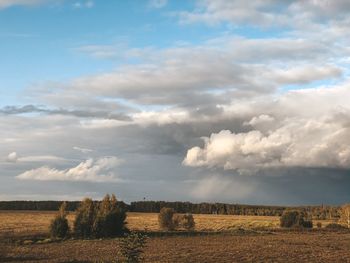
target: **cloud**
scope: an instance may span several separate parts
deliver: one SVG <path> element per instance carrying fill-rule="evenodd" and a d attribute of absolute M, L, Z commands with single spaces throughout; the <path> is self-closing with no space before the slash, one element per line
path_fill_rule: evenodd
<path fill-rule="evenodd" d="M 220 25 L 209 30 L 215 37 L 208 39 L 204 32 L 195 44 L 180 42 L 161 48 L 154 46 L 130 47 L 124 43 L 88 43 L 73 50 L 98 59 L 108 59 L 107 65 L 117 65 L 115 69 L 78 76 L 64 82 L 52 80 L 29 87 L 25 92 L 24 105 L 10 105 L 0 108 L 0 155 L 5 157 L 15 149 L 21 152 L 15 165 L 0 161 L 2 173 L 0 191 L 6 193 L 17 189 L 33 194 L 45 189 L 44 196 L 66 194 L 84 190 L 102 195 L 109 189 L 120 192 L 134 200 L 149 194 L 151 198 L 213 199 L 230 201 L 235 200 L 258 202 L 262 200 L 288 202 L 346 200 L 350 193 L 344 186 L 349 181 L 346 171 L 349 167 L 349 150 L 347 146 L 350 122 L 348 68 L 350 20 L 347 15 L 347 3 L 340 1 L 241 1 L 198 1 L 195 10 L 181 12 L 179 16 L 183 23 L 203 23 Z M 130 162 L 110 169 L 104 168 L 97 171 L 98 153 L 108 156 L 117 156 Z M 118 188 L 118 184 L 90 184 L 85 182 L 119 180 L 118 174 L 124 174 L 133 182 Z M 277 198 L 272 192 L 284 187 L 287 180 L 294 187 L 283 200 L 285 191 L 280 191 Z M 324 187 L 310 190 L 303 182 Z M 92 158 L 81 163 L 82 152 Z M 323 199 L 328 186 L 330 199 Z M 21 175 L 23 180 L 13 180 L 15 175 Z M 78 2 L 82 5 L 87 1 L 71 1 L 70 5 Z M 76 180 L 79 184 L 64 183 Z M 256 181 L 259 187 L 250 188 Z"/>
<path fill-rule="evenodd" d="M 80 2 L 75 2 L 73 5 L 74 8 L 77 9 L 87 8 L 89 9 L 93 7 L 94 7 L 94 2 L 92 1 L 78 1 Z"/>
<path fill-rule="evenodd" d="M 49 155 L 41 155 L 37 156 L 28 156 L 20 157 L 18 158 L 18 162 L 59 162 L 66 161 L 66 159 L 61 157 Z"/>
<path fill-rule="evenodd" d="M 261 114 L 263 115 L 253 117 L 249 122 L 245 122 L 244 125 L 250 125 L 255 126 L 260 124 L 269 123 L 273 122 L 274 120 L 274 118 L 268 115 L 264 114 Z"/>
<path fill-rule="evenodd" d="M 344 19 L 349 13 L 349 2 L 345 0 L 337 0 L 333 1 L 323 0 L 315 1 L 309 0 L 285 1 L 267 0 L 269 1 L 257 0 L 253 0 L 248 3 L 242 0 L 224 1 L 226 0 L 198 0 L 195 10 L 189 11 L 182 11 L 178 13 L 181 23 L 197 23 L 199 22 L 214 25 L 225 22 L 230 23 L 235 25 L 240 24 L 248 24 L 257 26 L 298 27 L 309 25 L 313 22 L 324 23 L 331 21 Z"/>
<path fill-rule="evenodd" d="M 15 177 L 18 179 L 23 180 L 51 181 L 74 181 L 97 182 L 115 182 L 119 181 L 115 174 L 115 169 L 121 164 L 121 160 L 115 157 L 105 157 L 96 160 L 92 159 L 89 159 L 79 164 L 75 167 L 63 170 L 56 169 L 45 166 L 27 171 Z"/>
<path fill-rule="evenodd" d="M 5 106 L 4 108 L 0 108 L 0 114 L 11 115 L 25 114 L 34 113 L 39 113 L 51 115 L 66 115 L 83 118 L 100 118 L 109 119 L 122 120 L 126 121 L 131 120 L 130 117 L 120 112 L 110 111 L 95 110 L 81 109 L 48 109 L 43 107 L 39 107 L 34 105 L 26 105 L 21 107 L 19 106 Z"/>
<path fill-rule="evenodd" d="M 2 9 L 14 6 L 21 5 L 26 6 L 30 6 L 42 4 L 52 2 L 54 2 L 54 0 L 0 0 L 0 9 Z"/>
<path fill-rule="evenodd" d="M 229 99 L 225 91 L 233 98 L 250 97 L 258 96 L 262 94 L 270 94 L 287 85 L 295 84 L 306 85 L 319 81 L 337 79 L 343 75 L 343 68 L 331 61 L 327 62 L 329 56 L 331 43 L 319 43 L 296 39 L 275 39 L 255 40 L 233 37 L 213 39 L 197 46 L 173 47 L 159 50 L 154 50 L 147 48 L 140 52 L 139 63 L 123 64 L 113 71 L 73 79 L 66 83 L 58 83 L 54 85 L 48 85 L 45 90 L 38 90 L 36 99 L 48 102 L 61 103 L 57 106 L 63 107 L 62 103 L 68 104 L 62 98 L 80 98 L 82 94 L 90 98 L 106 98 L 122 100 L 140 108 L 144 105 L 153 105 L 188 106 L 194 108 L 206 100 L 214 105 Z M 115 56 L 113 47 L 90 46 L 88 50 L 94 56 Z M 320 61 L 322 61 L 322 66 L 313 66 Z M 65 113 L 75 114 L 75 111 Z"/>
<path fill-rule="evenodd" d="M 92 152 L 93 152 L 93 150 L 85 148 L 79 148 L 81 147 L 74 146 L 73 149 L 81 152 L 85 154 Z"/>
<path fill-rule="evenodd" d="M 6 160 L 9 162 L 13 162 L 13 163 L 17 162 L 18 158 L 18 156 L 16 152 L 13 152 L 9 154 L 8 155 Z"/>
<path fill-rule="evenodd" d="M 265 108 L 262 103 L 256 105 L 256 111 L 269 111 L 270 115 L 264 114 L 253 117 L 250 121 L 244 121 L 243 126 L 251 125 L 253 129 L 245 132 L 236 133 L 228 130 L 223 130 L 217 133 L 213 133 L 208 137 L 203 137 L 204 143 L 203 147 L 196 146 L 189 149 L 183 163 L 188 166 L 197 167 L 222 168 L 228 170 L 249 170 L 264 169 L 274 167 L 282 168 L 299 167 L 317 167 L 341 169 L 350 169 L 350 146 L 346 143 L 346 139 L 350 134 L 350 109 L 343 97 L 349 95 L 348 85 L 331 89 L 313 89 L 297 91 L 292 91 L 282 96 L 273 104 Z M 323 105 L 323 107 L 316 106 Z"/>
<path fill-rule="evenodd" d="M 168 0 L 150 0 L 149 2 L 149 6 L 153 8 L 162 8 L 166 6 L 168 2 Z"/>

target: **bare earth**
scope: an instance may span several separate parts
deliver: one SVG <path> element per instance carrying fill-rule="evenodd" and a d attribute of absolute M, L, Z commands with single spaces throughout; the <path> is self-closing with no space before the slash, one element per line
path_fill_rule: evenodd
<path fill-rule="evenodd" d="M 283 231 L 279 230 L 260 232 L 242 232 L 235 230 L 240 227 L 251 228 L 262 226 L 274 228 L 278 225 L 278 217 L 249 217 L 206 215 L 196 215 L 197 230 L 232 230 L 232 233 L 191 236 L 185 234 L 182 236 L 152 237 L 148 239 L 144 254 L 145 262 L 346 262 L 350 262 L 350 231 L 335 232 L 322 230 L 304 231 Z M 112 262 L 116 257 L 118 250 L 118 239 L 108 239 L 104 240 L 70 240 L 45 244 L 26 244 L 13 242 L 1 247 L 6 249 L 7 255 L 1 257 L 0 262 Z M 26 236 L 43 234 L 47 234 L 47 227 L 54 213 L 48 212 L 0 212 L 0 240 L 5 240 L 10 237 L 20 239 Z M 157 230 L 157 214 L 130 213 L 128 217 L 129 227 L 134 230 Z M 71 214 L 70 219 L 75 218 Z M 329 222 L 323 222 L 324 226 Z"/>

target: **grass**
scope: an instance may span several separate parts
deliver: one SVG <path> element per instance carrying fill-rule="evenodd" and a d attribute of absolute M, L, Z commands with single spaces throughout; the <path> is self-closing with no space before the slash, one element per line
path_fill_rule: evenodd
<path fill-rule="evenodd" d="M 56 212 L 40 211 L 0 211 L 0 236 L 19 236 L 47 235 L 49 224 L 56 214 Z M 193 215 L 196 223 L 196 231 L 228 231 L 240 228 L 248 229 L 261 228 L 279 228 L 279 217 L 265 216 L 249 216 L 227 215 L 210 215 L 198 214 L 200 215 Z M 158 214 L 154 213 L 128 213 L 127 218 L 127 225 L 130 230 L 143 231 L 160 231 L 158 224 Z M 69 213 L 68 218 L 71 227 L 73 225 L 74 213 Z M 321 221 L 323 226 L 333 222 L 334 221 Z M 314 221 L 315 228 L 318 221 Z"/>
<path fill-rule="evenodd" d="M 333 232 L 329 231 L 252 231 L 230 231 L 242 228 L 247 229 L 258 228 L 279 229 L 279 217 L 253 216 L 212 215 L 194 215 L 196 223 L 196 235 L 191 235 L 176 233 L 163 236 L 158 227 L 158 214 L 152 213 L 128 213 L 127 222 L 130 230 L 144 231 L 148 232 L 150 237 L 145 248 L 145 262 L 350 262 L 343 259 L 350 259 L 350 231 Z M 119 239 L 89 240 L 68 240 L 61 242 L 44 242 L 44 238 L 48 235 L 48 228 L 51 220 L 57 214 L 53 212 L 19 211 L 0 211 L 0 247 L 6 250 L 0 252 L 0 262 L 8 261 L 16 262 L 111 262 L 115 259 L 119 249 Z M 74 213 L 69 213 L 68 218 L 71 225 L 74 219 Z M 7 242 L 7 238 L 17 241 L 22 240 L 21 242 Z M 322 221 L 322 225 L 325 226 L 332 221 Z M 36 237 L 41 237 L 41 241 L 35 243 Z"/>

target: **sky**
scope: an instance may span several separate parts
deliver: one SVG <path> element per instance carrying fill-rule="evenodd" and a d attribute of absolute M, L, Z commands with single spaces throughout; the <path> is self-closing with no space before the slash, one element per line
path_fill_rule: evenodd
<path fill-rule="evenodd" d="M 238 0 L 132 0 L 128 1 L 76 0 L 0 0 L 0 200 L 78 200 L 84 197 L 100 198 L 107 193 L 115 193 L 119 199 L 129 202 L 139 200 L 155 200 L 257 204 L 290 205 L 341 204 L 350 201 L 350 57 L 350 2 L 345 0 L 297 0 L 293 1 L 259 0 L 246 1 Z"/>

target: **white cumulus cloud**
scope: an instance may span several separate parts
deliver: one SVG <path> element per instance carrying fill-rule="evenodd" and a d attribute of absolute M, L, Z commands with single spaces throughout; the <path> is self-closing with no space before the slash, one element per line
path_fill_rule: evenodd
<path fill-rule="evenodd" d="M 87 160 L 70 169 L 61 170 L 45 166 L 27 171 L 17 176 L 18 179 L 23 180 L 53 181 L 76 181 L 99 182 L 112 182 L 119 181 L 115 173 L 115 169 L 121 164 L 121 160 L 116 157 L 105 157 L 96 160 L 92 159 Z"/>
<path fill-rule="evenodd" d="M 16 152 L 13 152 L 9 154 L 8 155 L 6 160 L 9 162 L 17 162 L 18 158 L 18 156 Z"/>

